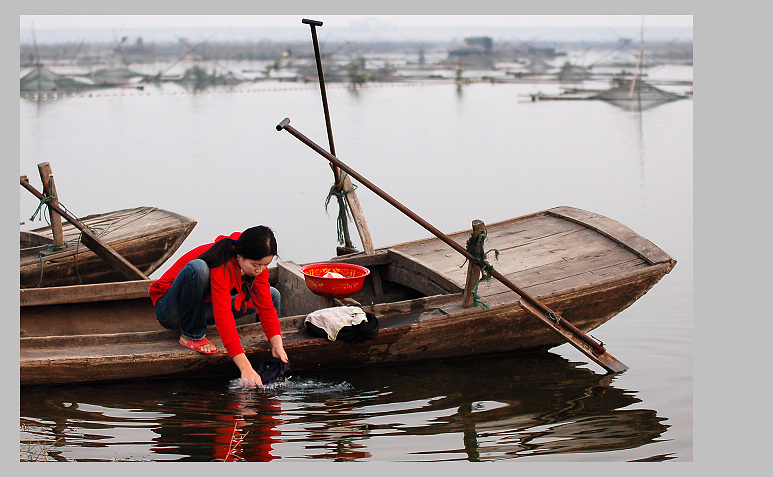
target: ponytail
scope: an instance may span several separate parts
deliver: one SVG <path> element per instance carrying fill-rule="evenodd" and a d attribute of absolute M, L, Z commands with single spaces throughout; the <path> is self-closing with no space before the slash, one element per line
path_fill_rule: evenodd
<path fill-rule="evenodd" d="M 227 238 L 218 241 L 207 250 L 197 257 L 205 262 L 210 269 L 216 268 L 226 263 L 235 255 L 234 246 L 235 241 Z"/>

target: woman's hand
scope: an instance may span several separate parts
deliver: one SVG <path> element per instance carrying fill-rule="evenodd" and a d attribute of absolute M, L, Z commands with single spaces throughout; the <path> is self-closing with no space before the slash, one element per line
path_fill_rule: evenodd
<path fill-rule="evenodd" d="M 283 343 L 281 335 L 274 335 L 270 340 L 272 348 L 272 356 L 279 359 L 284 363 L 288 363 L 288 358 L 286 353 L 283 347 Z"/>
<path fill-rule="evenodd" d="M 264 387 L 260 376 L 251 366 L 249 369 L 242 371 L 241 376 L 242 385 L 246 387 Z"/>
<path fill-rule="evenodd" d="M 242 383 L 245 387 L 263 387 L 262 379 L 258 373 L 254 369 L 244 353 L 241 353 L 233 357 L 233 360 L 240 370 Z"/>

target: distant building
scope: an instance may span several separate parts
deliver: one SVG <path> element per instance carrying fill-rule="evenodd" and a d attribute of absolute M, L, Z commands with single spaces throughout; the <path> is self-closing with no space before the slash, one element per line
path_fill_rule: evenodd
<path fill-rule="evenodd" d="M 480 56 L 491 55 L 493 48 L 493 41 L 491 37 L 470 37 L 464 39 L 464 45 L 456 48 L 449 52 L 449 57 L 459 57 Z"/>
<path fill-rule="evenodd" d="M 134 56 L 148 56 L 154 54 L 154 48 L 146 45 L 141 37 L 130 37 L 124 36 L 117 45 L 114 46 L 113 51 L 116 54 Z"/>

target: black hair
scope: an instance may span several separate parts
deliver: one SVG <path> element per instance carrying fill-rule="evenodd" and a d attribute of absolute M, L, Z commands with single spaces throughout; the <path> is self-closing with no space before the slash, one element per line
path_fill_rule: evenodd
<path fill-rule="evenodd" d="M 206 262 L 210 269 L 218 267 L 224 264 L 236 254 L 242 255 L 245 259 L 258 260 L 270 255 L 277 255 L 277 243 L 273 231 L 268 227 L 260 225 L 245 230 L 236 241 L 228 238 L 217 241 L 214 245 L 197 257 Z"/>

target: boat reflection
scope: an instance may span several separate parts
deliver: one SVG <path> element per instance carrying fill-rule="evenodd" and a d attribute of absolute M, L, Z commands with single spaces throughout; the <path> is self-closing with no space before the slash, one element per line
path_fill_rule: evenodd
<path fill-rule="evenodd" d="M 380 461 L 449 460 L 488 461 L 537 456 L 597 453 L 636 448 L 657 441 L 668 427 L 654 409 L 636 409 L 636 392 L 614 387 L 614 377 L 604 377 L 552 353 L 536 353 L 491 358 L 452 360 L 440 363 L 294 373 L 262 390 L 246 390 L 225 379 L 161 380 L 84 386 L 34 387 L 21 391 L 22 442 L 47 441 L 46 460 L 157 460 L 202 461 L 224 460 L 267 461 L 280 458 L 343 461 L 376 460 Z M 653 456 L 658 461 L 669 457 Z"/>
<path fill-rule="evenodd" d="M 307 409 L 284 413 L 284 420 L 316 421 L 319 429 L 330 428 L 329 439 L 336 439 L 341 423 L 356 422 L 369 430 L 363 438 L 405 435 L 428 437 L 429 446 L 415 453 L 426 459 L 446 460 L 452 448 L 448 439 L 440 440 L 444 448 L 429 448 L 441 436 L 457 437 L 462 434 L 466 460 L 496 460 L 544 454 L 602 452 L 640 447 L 658 439 L 668 427 L 653 409 L 625 409 L 640 401 L 633 392 L 612 386 L 613 377 L 607 376 L 601 379 L 594 373 L 551 353 L 534 353 L 498 358 L 467 359 L 423 366 L 407 366 L 371 369 L 345 377 L 355 393 L 350 399 L 332 398 Z M 332 379 L 318 373 L 317 379 Z M 375 426 L 367 424 L 375 421 L 382 424 Z"/>

